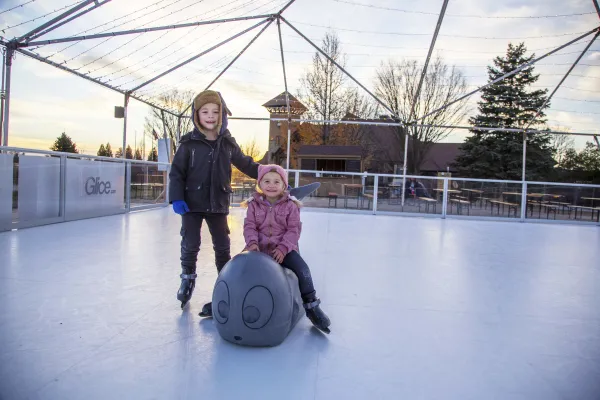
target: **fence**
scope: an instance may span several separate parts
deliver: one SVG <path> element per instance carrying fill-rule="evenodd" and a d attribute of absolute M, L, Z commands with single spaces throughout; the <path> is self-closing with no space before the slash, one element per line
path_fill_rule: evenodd
<path fill-rule="evenodd" d="M 600 185 L 511 181 L 403 175 L 289 170 L 290 185 L 297 186 L 320 181 L 321 187 L 303 202 L 305 207 L 333 212 L 350 212 L 447 218 L 464 218 L 512 221 L 529 221 L 560 222 L 600 225 Z M 169 164 L 10 147 L 2 147 L 0 154 L 0 231 L 117 214 L 165 206 L 168 202 L 168 180 Z M 242 182 L 231 182 L 231 202 L 235 204 L 245 199 L 254 189 L 254 182 L 247 179 Z"/>
<path fill-rule="evenodd" d="M 11 147 L 2 147 L 0 154 L 0 231 L 117 214 L 163 206 L 168 203 L 167 193 L 169 164 L 144 161 L 123 159 Z"/>
<path fill-rule="evenodd" d="M 408 215 L 447 218 L 469 218 L 498 220 L 559 222 L 590 224 L 600 224 L 600 185 L 524 181 L 512 181 L 403 175 L 355 173 L 337 173 L 302 170 L 290 170 L 290 182 L 294 187 L 314 182 L 321 182 L 319 190 L 303 202 L 306 207 L 325 209 L 337 212 L 369 212 L 375 214 Z"/>

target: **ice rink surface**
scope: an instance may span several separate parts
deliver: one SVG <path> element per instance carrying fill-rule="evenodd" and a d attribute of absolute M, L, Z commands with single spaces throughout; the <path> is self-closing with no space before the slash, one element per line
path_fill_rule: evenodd
<path fill-rule="evenodd" d="M 179 286 L 180 217 L 164 209 L 66 223 L 0 233 L 0 400 L 34 399 L 325 399 L 600 400 L 600 228 L 592 226 L 556 225 L 344 214 L 304 211 L 301 253 L 311 268 L 324 311 L 330 316 L 332 333 L 327 336 L 313 329 L 307 318 L 303 318 L 280 347 L 271 348 L 245 348 L 222 341 L 211 319 L 203 320 L 196 314 L 210 297 L 216 276 L 212 247 L 206 226 L 199 260 L 197 287 L 190 304 L 182 313 L 175 294 Z M 230 218 L 232 255 L 243 249 L 243 210 L 233 209 Z"/>

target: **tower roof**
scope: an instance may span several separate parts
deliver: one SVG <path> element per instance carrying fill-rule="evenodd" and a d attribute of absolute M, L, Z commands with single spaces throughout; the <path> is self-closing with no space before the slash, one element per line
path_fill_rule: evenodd
<path fill-rule="evenodd" d="M 262 105 L 268 109 L 270 113 L 284 114 L 287 113 L 286 98 L 286 92 L 282 92 L 282 93 Z M 307 111 L 307 108 L 295 97 L 291 94 L 288 93 L 289 97 L 290 107 L 291 114 L 300 115 Z"/>

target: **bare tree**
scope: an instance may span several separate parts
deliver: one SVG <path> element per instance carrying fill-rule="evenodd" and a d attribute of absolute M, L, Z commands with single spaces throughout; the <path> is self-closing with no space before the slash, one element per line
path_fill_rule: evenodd
<path fill-rule="evenodd" d="M 261 151 L 257 143 L 255 137 L 250 140 L 240 144 L 240 148 L 244 154 L 249 156 L 253 158 L 255 160 L 257 160 L 261 158 Z"/>
<path fill-rule="evenodd" d="M 252 139 L 240 144 L 239 143 L 240 148 L 244 154 L 252 157 L 256 161 L 261 160 L 261 150 L 257 143 L 255 138 Z M 232 182 L 239 182 L 245 178 L 248 178 L 234 166 L 232 166 Z"/>
<path fill-rule="evenodd" d="M 550 134 L 551 140 L 551 145 L 557 165 L 561 163 L 569 149 L 573 149 L 575 143 L 573 137 L 566 134 Z M 571 129 L 559 126 L 555 127 L 551 127 L 551 131 L 564 132 L 569 132 Z"/>
<path fill-rule="evenodd" d="M 380 66 L 376 73 L 375 85 L 376 93 L 403 122 L 411 122 L 411 109 L 422 72 L 422 68 L 416 60 L 407 60 L 399 61 L 389 60 Z M 454 66 L 450 67 L 438 56 L 430 62 L 412 118 L 424 115 L 452 101 L 465 94 L 467 90 L 466 81 L 461 71 Z M 421 164 L 432 144 L 440 141 L 449 135 L 451 128 L 442 128 L 422 126 L 410 126 L 406 128 L 398 127 L 394 130 L 403 152 L 406 133 L 411 138 L 409 146 L 408 170 L 413 173 L 419 173 Z M 464 119 L 468 111 L 466 108 L 467 100 L 465 99 L 419 121 L 419 125 L 456 125 Z"/>
<path fill-rule="evenodd" d="M 335 64 L 319 52 L 315 52 L 311 69 L 305 73 L 300 82 L 301 86 L 298 96 L 308 110 L 306 114 L 308 118 L 326 120 L 339 120 L 349 112 L 355 114 L 369 109 L 368 102 L 358 94 L 357 90 L 346 86 L 346 76 Z M 331 31 L 325 34 L 322 45 L 322 50 L 344 68 L 346 61 L 346 56 L 342 53 L 340 40 L 335 32 Z M 328 143 L 330 134 L 330 123 L 322 123 L 322 143 Z"/>
<path fill-rule="evenodd" d="M 158 96 L 158 102 L 163 108 L 175 111 L 176 113 L 181 114 L 189 105 L 193 101 L 194 93 L 191 91 L 181 91 L 174 89 Z M 148 115 L 145 119 L 144 134 L 149 136 L 152 140 L 158 137 L 163 137 L 163 123 L 161 110 L 155 108 L 151 108 Z M 164 113 L 165 124 L 167 135 L 172 140 L 173 146 L 174 152 L 177 147 L 177 132 L 178 118 L 170 113 Z M 181 119 L 181 135 L 185 134 L 193 129 L 193 121 L 185 114 Z"/>

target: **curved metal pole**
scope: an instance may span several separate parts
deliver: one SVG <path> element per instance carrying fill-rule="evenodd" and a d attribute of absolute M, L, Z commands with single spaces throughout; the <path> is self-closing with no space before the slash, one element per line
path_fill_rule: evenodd
<path fill-rule="evenodd" d="M 102 86 L 109 89 L 113 90 L 123 95 L 127 92 L 118 89 L 110 85 L 85 75 L 81 73 L 47 59 L 27 50 L 23 49 L 17 49 L 16 52 L 18 52 L 29 57 L 45 63 L 57 68 L 75 75 L 79 77 Z M 143 103 L 155 108 L 163 110 L 168 113 L 175 116 L 179 115 L 171 111 L 163 108 L 157 105 L 151 103 L 145 100 L 140 97 L 130 93 L 129 96 Z"/>
<path fill-rule="evenodd" d="M 124 116 L 123 135 L 122 154 L 122 158 L 125 159 L 126 157 L 126 147 L 127 139 L 126 141 L 127 133 L 127 121 L 128 109 L 129 97 L 129 93 L 126 92 L 124 96 Z"/>
<path fill-rule="evenodd" d="M 50 27 L 59 21 L 63 19 L 85 7 L 92 3 L 97 2 L 97 0 L 86 0 L 63 13 L 49 21 L 43 24 L 31 31 L 23 35 L 16 39 L 17 42 L 21 42 L 25 40 L 43 30 Z"/>
<path fill-rule="evenodd" d="M 268 18 L 224 40 L 204 51 L 171 68 L 168 70 L 141 84 L 131 90 L 131 92 L 138 90 L 147 85 L 170 73 L 187 64 L 197 59 L 206 54 L 248 32 L 267 22 Z"/>
<path fill-rule="evenodd" d="M 85 14 L 98 8 L 113 0 L 105 0 L 99 4 L 96 0 L 96 4 L 92 7 L 77 14 L 60 23 L 53 26 L 28 38 L 30 40 L 36 39 L 74 20 Z"/>
<path fill-rule="evenodd" d="M 407 156 L 408 150 L 407 152 L 409 140 L 408 142 L 409 136 L 407 131 L 405 134 L 404 154 L 403 167 L 403 183 L 401 193 L 401 203 L 402 207 L 404 207 L 405 197 L 405 189 L 407 170 Z"/>
<path fill-rule="evenodd" d="M 278 13 L 278 15 L 280 15 L 290 6 L 296 1 L 294 0 L 292 0 L 288 2 Z"/>
<path fill-rule="evenodd" d="M 343 72 L 359 86 L 364 90 L 374 99 L 393 115 L 399 118 L 397 114 L 382 101 L 350 74 L 340 65 L 327 54 L 318 46 L 315 44 L 297 29 L 289 22 L 283 17 L 279 15 L 279 18 L 310 44 L 319 52 Z"/>
<path fill-rule="evenodd" d="M 433 37 L 430 45 L 428 53 L 420 79 L 412 104 L 408 120 L 412 120 L 414 118 L 414 114 L 415 108 L 419 98 L 422 87 L 423 82 L 427 72 L 428 66 L 436 41 L 438 35 L 440 30 L 447 6 L 449 0 L 444 0 L 440 14 L 437 23 Z"/>
<path fill-rule="evenodd" d="M 2 56 L 3 54 L 2 63 L 1 88 L 0 91 L 0 147 L 3 143 L 3 129 L 4 109 L 4 101 L 5 95 L 4 91 L 5 87 L 5 79 L 6 53 L 6 49 L 2 49 Z"/>
<path fill-rule="evenodd" d="M 427 114 L 411 122 L 412 124 L 422 120 L 431 115 L 438 113 L 451 105 L 464 99 L 490 86 L 503 80 L 508 77 L 516 74 L 522 70 L 551 55 L 588 36 L 597 32 L 600 28 L 598 27 L 572 40 L 549 52 L 527 63 L 522 65 L 514 70 L 509 72 L 482 86 L 462 96 Z"/>
<path fill-rule="evenodd" d="M 588 50 L 598 37 L 600 33 L 599 31 L 590 41 L 575 61 L 552 92 L 546 99 L 542 105 L 538 109 L 535 115 L 527 125 L 525 128 L 526 130 L 532 125 L 535 120 L 541 113 L 546 106 L 554 95 L 558 90 L 578 63 Z"/>
<path fill-rule="evenodd" d="M 522 159 L 522 183 L 525 184 L 526 178 L 526 160 L 527 140 L 527 132 L 523 132 L 523 141 L 522 152 L 523 150 Z"/>
<path fill-rule="evenodd" d="M 271 19 L 267 25 L 261 29 L 261 31 L 249 42 L 223 70 L 204 90 L 208 90 L 239 58 L 254 42 L 266 29 L 270 26 L 274 19 Z M 180 115 L 181 117 L 191 108 L 192 104 L 189 104 Z"/>
<path fill-rule="evenodd" d="M 153 32 L 157 31 L 191 27 L 239 21 L 268 18 L 273 18 L 273 14 L 262 15 L 216 20 L 206 21 L 202 21 L 190 23 L 162 26 L 150 28 L 143 28 L 130 30 L 88 35 L 63 38 L 49 40 L 29 42 L 24 44 L 24 46 L 36 46 L 70 42 L 111 37 L 141 33 Z"/>
<path fill-rule="evenodd" d="M 2 130 L 3 137 L 2 146 L 8 146 L 9 123 L 10 111 L 11 78 L 12 65 L 12 61 L 14 53 L 14 50 L 11 46 L 6 48 L 5 63 L 5 67 L 6 65 L 4 80 L 5 78 L 4 106 L 3 109 L 3 132 Z"/>
<path fill-rule="evenodd" d="M 286 169 L 289 170 L 290 168 L 290 160 L 291 138 L 291 111 L 290 107 L 287 80 L 283 47 L 280 19 L 278 17 L 277 24 L 279 37 L 280 49 L 282 63 L 284 82 L 287 114 L 288 115 L 287 126 L 287 144 L 286 159 L 287 157 L 286 165 Z"/>
<path fill-rule="evenodd" d="M 536 118 L 540 115 L 551 99 L 558 90 L 581 59 L 598 37 L 600 34 L 600 32 L 598 32 L 587 45 L 571 66 L 569 69 L 554 89 L 544 102 L 538 109 L 535 115 L 531 119 L 525 128 L 526 131 L 535 122 Z M 523 184 L 525 184 L 526 176 L 526 159 L 527 137 L 527 132 L 523 132 L 523 148 L 522 177 Z"/>

